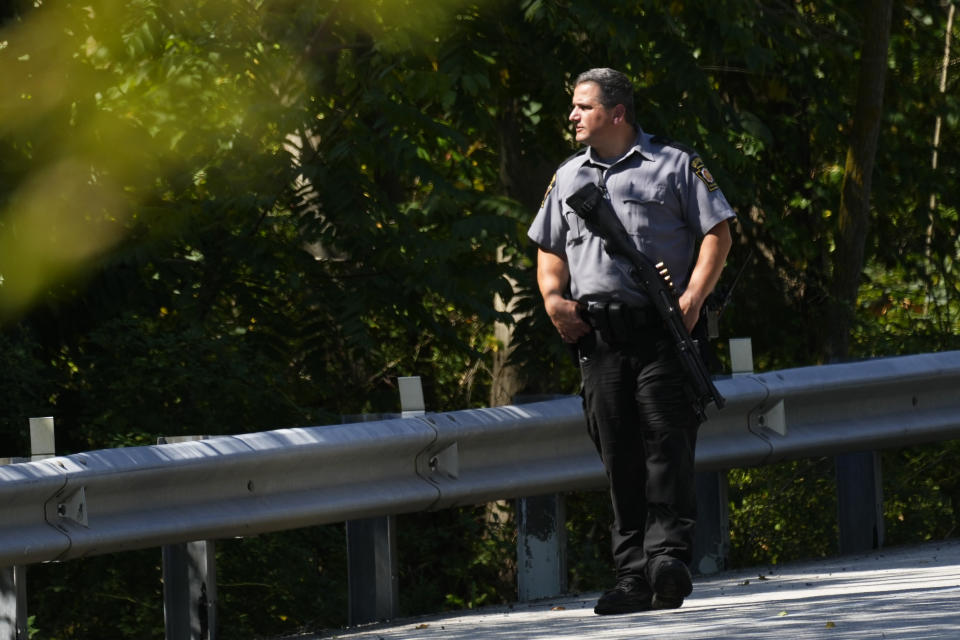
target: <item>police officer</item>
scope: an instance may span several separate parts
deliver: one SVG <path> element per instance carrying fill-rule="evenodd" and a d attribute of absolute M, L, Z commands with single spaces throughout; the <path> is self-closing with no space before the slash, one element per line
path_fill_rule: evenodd
<path fill-rule="evenodd" d="M 630 276 L 626 261 L 605 251 L 602 242 L 565 203 L 568 197 L 589 181 L 601 187 L 636 247 L 654 261 L 665 263 L 680 294 L 679 303 L 686 328 L 693 333 L 703 304 L 718 280 L 731 244 L 729 220 L 736 216 L 701 159 L 693 151 L 642 131 L 635 122 L 632 84 L 624 74 L 610 69 L 592 69 L 577 77 L 569 119 L 574 125 L 576 140 L 586 146 L 559 167 L 527 235 L 538 247 L 537 279 L 547 312 L 564 342 L 577 343 L 588 431 L 600 454 L 609 482 L 614 519 L 611 529 L 616 585 L 601 596 L 594 610 L 600 615 L 679 607 L 693 589 L 689 568 L 696 512 L 694 453 L 699 421 L 683 390 L 683 372 L 671 338 L 642 288 Z"/>

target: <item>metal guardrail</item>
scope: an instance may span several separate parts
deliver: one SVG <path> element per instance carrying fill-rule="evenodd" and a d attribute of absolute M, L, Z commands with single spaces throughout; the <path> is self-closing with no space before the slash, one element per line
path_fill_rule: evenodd
<path fill-rule="evenodd" d="M 605 476 L 593 446 L 586 435 L 578 396 L 524 405 L 470 410 L 345 425 L 287 429 L 154 446 L 101 450 L 0 467 L 0 568 L 199 540 L 225 538 L 382 515 L 429 510 L 493 500 L 604 486 Z M 738 376 L 716 381 L 728 404 L 702 427 L 697 454 L 699 471 L 761 465 L 786 459 L 889 447 L 960 437 L 960 350 Z"/>

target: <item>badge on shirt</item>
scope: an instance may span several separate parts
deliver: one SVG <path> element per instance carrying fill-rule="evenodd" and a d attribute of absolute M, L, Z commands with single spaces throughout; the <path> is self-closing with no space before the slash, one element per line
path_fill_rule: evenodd
<path fill-rule="evenodd" d="M 710 192 L 717 190 L 719 186 L 710 172 L 705 166 L 702 160 L 699 156 L 694 156 L 691 158 L 690 165 L 691 169 L 694 173 L 705 185 Z"/>

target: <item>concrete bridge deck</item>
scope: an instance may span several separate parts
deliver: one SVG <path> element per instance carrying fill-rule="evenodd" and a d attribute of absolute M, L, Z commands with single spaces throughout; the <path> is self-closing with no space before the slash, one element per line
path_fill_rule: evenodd
<path fill-rule="evenodd" d="M 578 594 L 538 602 L 435 615 L 297 637 L 301 640 L 327 639 L 350 640 L 534 640 L 570 639 L 613 640 L 665 638 L 672 640 L 822 640 L 893 640 L 960 640 L 960 540 L 911 547 L 886 549 L 868 554 L 695 577 L 694 591 L 681 609 L 614 616 L 594 616 L 592 609 L 598 594 Z"/>

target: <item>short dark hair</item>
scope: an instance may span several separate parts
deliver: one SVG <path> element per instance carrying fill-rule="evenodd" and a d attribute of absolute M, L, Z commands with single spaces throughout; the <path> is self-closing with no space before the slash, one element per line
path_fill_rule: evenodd
<path fill-rule="evenodd" d="M 594 68 L 582 73 L 577 77 L 575 85 L 579 85 L 586 82 L 596 83 L 600 89 L 600 101 L 605 108 L 611 109 L 618 104 L 624 104 L 626 121 L 632 125 L 635 124 L 634 89 L 632 82 L 625 74 L 610 68 Z"/>

